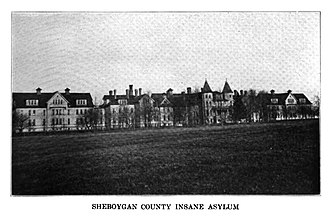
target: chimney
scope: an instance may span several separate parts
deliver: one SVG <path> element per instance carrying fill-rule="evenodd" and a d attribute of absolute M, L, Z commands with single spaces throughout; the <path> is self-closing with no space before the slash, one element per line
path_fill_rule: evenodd
<path fill-rule="evenodd" d="M 172 96 L 173 94 L 173 89 L 170 88 L 166 91 L 167 95 L 168 96 Z"/>
<path fill-rule="evenodd" d="M 114 91 L 114 99 L 116 99 L 116 89 L 114 89 L 113 93 Z"/>
<path fill-rule="evenodd" d="M 289 89 L 289 90 L 286 92 L 290 94 L 290 93 L 293 91 Z"/>
<path fill-rule="evenodd" d="M 275 91 L 276 90 L 271 89 L 273 90 L 270 91 L 273 96 L 275 92 Z"/>
<path fill-rule="evenodd" d="M 138 96 L 138 89 L 135 89 L 135 96 Z"/>
<path fill-rule="evenodd" d="M 142 92 L 142 88 L 139 88 L 139 96 L 141 96 Z"/>
<path fill-rule="evenodd" d="M 243 90 L 240 90 L 240 95 L 243 95 Z"/>
<path fill-rule="evenodd" d="M 126 89 L 126 97 L 129 98 L 129 91 L 130 90 Z"/>
<path fill-rule="evenodd" d="M 110 90 L 109 92 L 109 96 L 112 96 L 112 92 L 114 91 Z"/>
<path fill-rule="evenodd" d="M 163 93 L 162 95 L 165 100 L 166 97 L 166 93 Z"/>
<path fill-rule="evenodd" d="M 202 87 L 201 90 L 202 93 L 204 91 Z"/>
<path fill-rule="evenodd" d="M 130 97 L 133 96 L 133 85 L 129 85 L 129 95 Z"/>
<path fill-rule="evenodd" d="M 36 90 L 37 95 L 41 95 L 41 91 L 42 89 L 38 87 Z"/>
<path fill-rule="evenodd" d="M 240 95 L 239 94 L 237 90 L 234 90 L 234 95 L 236 96 Z"/>
<path fill-rule="evenodd" d="M 70 94 L 70 89 L 68 88 L 65 89 L 65 94 L 68 95 Z"/>
<path fill-rule="evenodd" d="M 248 93 L 245 89 L 244 94 L 244 96 L 247 96 Z"/>
<path fill-rule="evenodd" d="M 191 87 L 188 87 L 187 89 L 187 93 L 190 94 L 191 94 Z"/>
<path fill-rule="evenodd" d="M 185 91 L 182 91 L 181 94 L 184 95 L 185 93 Z"/>

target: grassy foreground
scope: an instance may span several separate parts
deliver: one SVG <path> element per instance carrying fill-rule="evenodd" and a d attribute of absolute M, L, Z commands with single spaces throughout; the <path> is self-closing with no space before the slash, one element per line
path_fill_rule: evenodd
<path fill-rule="evenodd" d="M 40 135 L 21 137 L 13 137 L 12 150 L 12 195 L 42 195 L 79 194 L 315 194 L 320 192 L 320 164 L 319 124 L 318 120 L 262 124 L 162 129 L 59 135 Z"/>

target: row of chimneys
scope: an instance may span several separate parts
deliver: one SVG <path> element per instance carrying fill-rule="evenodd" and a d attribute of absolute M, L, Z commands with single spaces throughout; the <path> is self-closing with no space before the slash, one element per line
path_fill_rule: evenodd
<path fill-rule="evenodd" d="M 191 87 L 187 87 L 187 94 L 191 94 Z M 185 91 L 182 91 L 181 94 L 185 94 Z"/>
<path fill-rule="evenodd" d="M 275 92 L 276 91 L 272 89 L 271 91 L 270 89 L 271 94 L 273 95 Z M 293 91 L 289 89 L 289 90 L 286 92 L 290 94 L 290 93 Z"/>
<path fill-rule="evenodd" d="M 132 97 L 133 95 L 133 85 L 129 85 L 129 89 L 126 89 L 126 94 L 127 98 Z M 141 96 L 142 92 L 142 88 L 138 88 L 140 89 L 135 89 L 135 96 Z M 109 91 L 109 95 L 112 96 L 112 92 L 114 94 L 115 100 L 116 98 L 116 89 L 112 90 Z M 36 91 L 37 95 L 41 95 L 41 88 L 37 88 Z M 68 88 L 65 89 L 65 94 L 68 95 L 70 94 L 70 89 Z M 187 94 L 191 94 L 191 87 L 187 87 Z M 240 94 L 242 95 L 244 94 L 242 93 L 247 94 L 247 91 L 240 90 Z M 272 95 L 276 92 L 273 89 L 270 91 Z M 171 93 L 172 91 L 172 89 L 171 89 L 166 93 Z M 239 93 L 235 90 L 234 94 L 238 94 Z M 286 91 L 289 93 L 290 93 L 293 91 L 291 90 Z M 186 93 L 183 90 L 182 94 Z M 200 89 L 203 91 L 203 88 Z"/>
<path fill-rule="evenodd" d="M 42 89 L 38 87 L 36 90 L 37 95 L 41 95 L 41 93 Z M 65 89 L 65 94 L 68 95 L 70 94 L 70 89 L 68 88 Z"/>
<path fill-rule="evenodd" d="M 127 98 L 132 97 L 133 95 L 133 85 L 129 85 L 129 89 L 126 89 L 126 94 Z M 141 96 L 142 94 L 142 88 L 138 88 L 140 89 L 135 89 L 135 96 Z M 110 97 L 111 96 L 113 95 L 116 100 L 117 95 L 116 93 L 116 89 L 112 90 L 114 91 L 110 90 L 109 93 Z"/>

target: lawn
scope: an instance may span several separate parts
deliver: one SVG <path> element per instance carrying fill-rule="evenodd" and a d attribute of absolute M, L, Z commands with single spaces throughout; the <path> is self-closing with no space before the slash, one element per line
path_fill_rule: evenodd
<path fill-rule="evenodd" d="M 320 165 L 319 120 L 309 120 L 307 121 L 292 121 L 276 123 L 202 127 L 192 128 L 176 128 L 107 132 L 48 135 L 39 135 L 12 137 L 12 194 L 17 195 L 109 194 L 316 194 L 320 192 Z"/>

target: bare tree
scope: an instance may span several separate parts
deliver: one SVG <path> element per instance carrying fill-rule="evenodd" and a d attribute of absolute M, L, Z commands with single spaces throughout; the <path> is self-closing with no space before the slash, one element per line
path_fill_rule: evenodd
<path fill-rule="evenodd" d="M 131 110 L 130 112 L 130 108 L 126 105 L 122 105 L 119 109 L 118 120 L 119 120 L 119 124 L 121 127 L 122 128 L 126 128 L 131 126 L 132 116 L 133 116 Z"/>
<path fill-rule="evenodd" d="M 246 116 L 249 121 L 251 121 L 253 114 L 253 113 L 257 112 L 259 108 L 259 104 L 258 103 L 256 90 L 252 89 L 250 89 L 247 93 L 247 94 L 243 96 L 242 100 L 244 105 L 245 105 L 246 109 Z"/>
<path fill-rule="evenodd" d="M 28 127 L 29 116 L 25 114 L 19 113 L 18 111 L 14 110 L 12 113 L 12 131 L 15 132 L 18 130 L 20 132 L 21 132 L 26 128 Z"/>
<path fill-rule="evenodd" d="M 256 108 L 259 112 L 261 120 L 265 122 L 266 121 L 268 121 L 268 113 L 269 111 L 267 107 L 267 91 L 263 90 L 261 90 L 260 92 L 259 90 L 256 100 Z"/>
<path fill-rule="evenodd" d="M 83 115 L 82 121 L 83 119 L 83 125 L 88 129 L 96 129 L 99 122 L 100 122 L 100 118 L 102 118 L 101 114 L 100 116 L 100 111 L 97 109 L 93 108 L 93 109 L 86 110 L 88 111 Z"/>
<path fill-rule="evenodd" d="M 319 116 L 320 108 L 320 97 L 317 95 L 315 95 L 313 99 L 312 112 L 313 115 L 318 117 Z"/>
<path fill-rule="evenodd" d="M 137 112 L 139 116 L 140 121 L 143 122 L 145 128 L 146 127 L 150 127 L 151 125 L 152 119 L 153 121 L 154 110 L 151 98 L 148 96 L 146 96 L 141 99 L 139 108 L 137 111 Z"/>
<path fill-rule="evenodd" d="M 176 125 L 180 124 L 185 125 L 185 120 L 187 113 L 186 107 L 184 106 L 177 106 L 173 108 L 173 116 L 174 124 Z"/>

